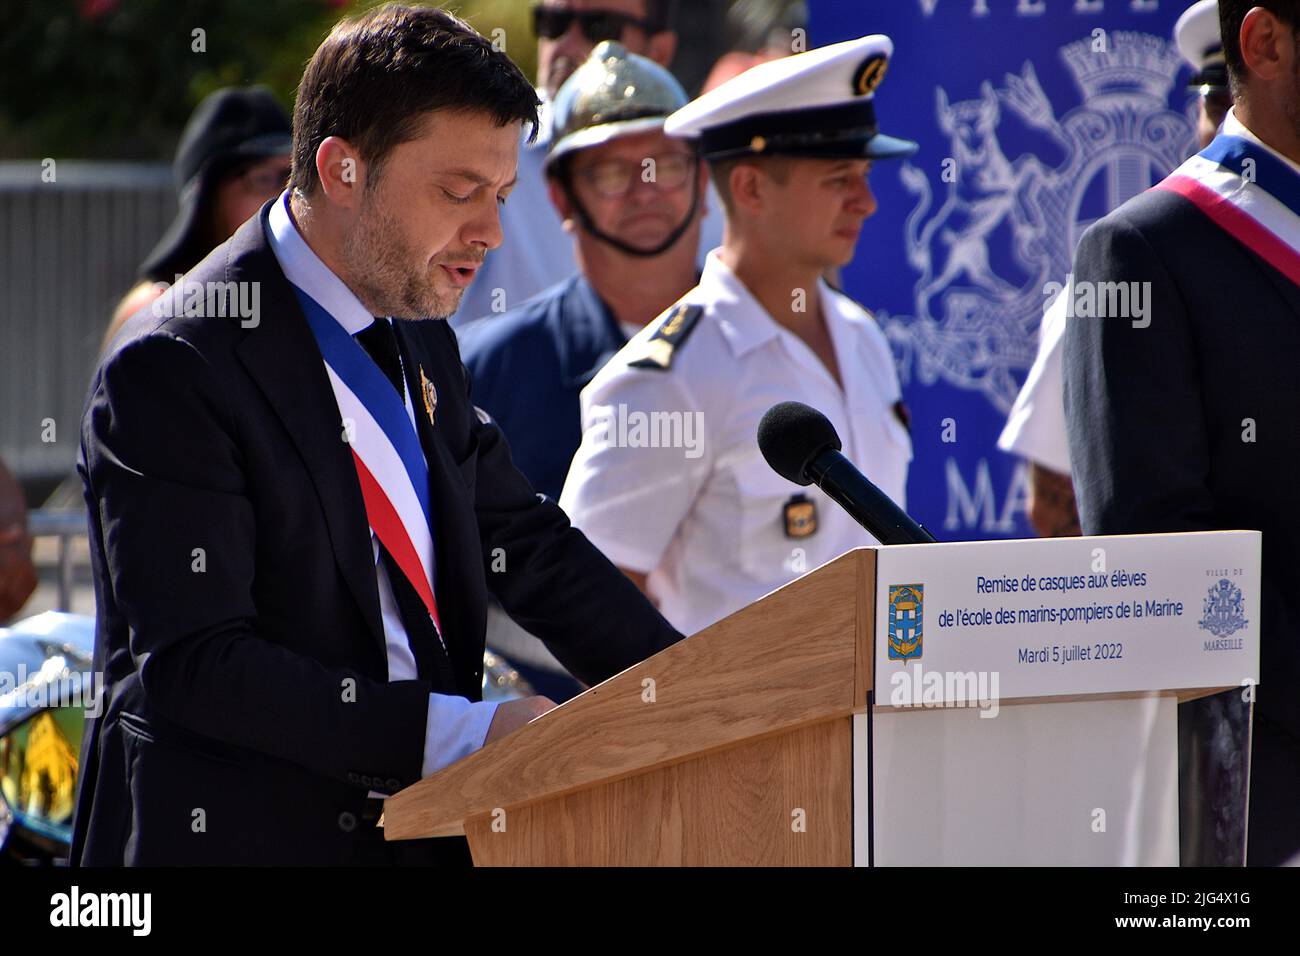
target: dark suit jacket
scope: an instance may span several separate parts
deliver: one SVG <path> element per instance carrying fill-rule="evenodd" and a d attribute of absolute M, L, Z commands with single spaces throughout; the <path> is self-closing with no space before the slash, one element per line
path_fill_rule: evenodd
<path fill-rule="evenodd" d="M 393 793 L 419 779 L 430 691 L 479 696 L 488 591 L 583 681 L 600 681 L 681 639 L 635 588 L 517 472 L 499 429 L 476 416 L 453 332 L 443 321 L 395 322 L 429 465 L 437 566 L 437 599 L 458 686 L 441 688 L 421 680 L 389 683 L 370 532 L 356 475 L 318 347 L 264 236 L 267 206 L 189 274 L 187 282 L 255 283 L 260 291 L 259 324 L 244 329 L 239 318 L 136 315 L 112 344 L 93 379 L 84 416 L 79 466 L 91 517 L 91 552 L 98 608 L 96 664 L 107 680 L 103 716 L 90 722 L 84 739 L 72 858 L 84 864 L 159 863 L 342 863 L 355 861 L 364 835 L 356 824 L 369 789 Z M 421 399 L 420 366 L 437 388 L 436 426 L 429 426 Z"/>
<path fill-rule="evenodd" d="M 1160 190 L 1138 196 L 1090 228 L 1079 241 L 1074 268 L 1076 281 L 1151 282 L 1151 326 L 1137 329 L 1125 318 L 1070 318 L 1067 325 L 1064 359 L 1065 397 L 1074 480 L 1084 533 L 1099 534 L 1254 528 L 1263 532 L 1261 642 L 1261 684 L 1257 691 L 1256 714 L 1300 737 L 1300 389 L 1300 289 L 1218 227 L 1186 199 Z"/>

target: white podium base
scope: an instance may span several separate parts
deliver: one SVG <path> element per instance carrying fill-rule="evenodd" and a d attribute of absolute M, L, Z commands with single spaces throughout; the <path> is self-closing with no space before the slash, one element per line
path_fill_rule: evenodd
<path fill-rule="evenodd" d="M 874 791 L 874 860 L 877 865 L 1024 865 L 1177 866 L 1179 859 L 1177 737 L 1176 702 L 1171 696 L 1133 700 L 1030 704 L 1002 707 L 994 718 L 982 718 L 976 707 L 874 713 L 873 754 L 867 754 L 867 715 L 855 717 L 855 863 L 866 864 L 867 807 L 866 764 L 872 759 Z"/>

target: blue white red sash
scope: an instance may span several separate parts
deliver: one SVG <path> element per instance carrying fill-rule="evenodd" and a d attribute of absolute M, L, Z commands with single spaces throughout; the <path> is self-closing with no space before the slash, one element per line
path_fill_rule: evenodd
<path fill-rule="evenodd" d="M 1296 284 L 1300 286 L 1300 175 L 1284 161 L 1263 146 L 1238 136 L 1220 135 L 1198 154 L 1189 159 L 1154 188 L 1174 192 L 1187 198 L 1218 225 Z"/>
<path fill-rule="evenodd" d="M 369 524 L 424 603 L 441 638 L 441 625 L 434 591 L 435 565 L 427 464 L 418 437 L 403 400 L 368 354 L 320 304 L 298 287 L 293 286 L 324 360 L 326 370 L 343 421 L 352 423 L 348 438 L 367 514 Z"/>

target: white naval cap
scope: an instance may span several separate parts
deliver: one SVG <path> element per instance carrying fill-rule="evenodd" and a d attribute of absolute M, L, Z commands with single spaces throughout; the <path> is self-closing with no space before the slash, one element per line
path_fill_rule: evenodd
<path fill-rule="evenodd" d="M 914 154 L 918 144 L 879 133 L 873 105 L 874 92 L 884 78 L 893 49 L 892 41 L 884 35 L 871 35 L 759 64 L 682 107 L 669 117 L 663 129 L 667 135 L 700 140 L 700 150 L 705 159 L 717 160 L 741 156 L 778 154 L 830 158 L 900 158 Z"/>
<path fill-rule="evenodd" d="M 1221 35 L 1217 0 L 1199 0 L 1183 12 L 1176 23 L 1174 30 L 1175 43 L 1182 57 L 1197 71 L 1188 83 L 1190 87 L 1199 89 L 1203 92 L 1218 91 L 1227 91 L 1228 83 Z"/>

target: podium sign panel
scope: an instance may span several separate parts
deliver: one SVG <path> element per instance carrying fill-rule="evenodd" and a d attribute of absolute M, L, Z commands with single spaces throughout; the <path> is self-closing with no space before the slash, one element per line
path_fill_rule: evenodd
<path fill-rule="evenodd" d="M 953 544 L 882 549 L 877 554 L 874 699 L 870 732 L 872 788 L 855 796 L 855 814 L 872 816 L 873 853 L 864 854 L 860 822 L 854 860 L 882 864 L 995 864 L 1176 865 L 1179 861 L 1178 696 L 1237 686 L 1246 697 L 1259 678 L 1260 536 L 1256 531 Z M 865 723 L 858 722 L 855 747 L 867 747 Z"/>

